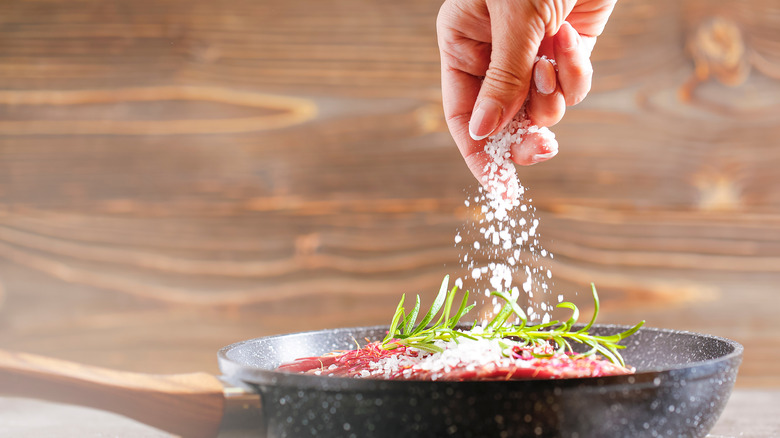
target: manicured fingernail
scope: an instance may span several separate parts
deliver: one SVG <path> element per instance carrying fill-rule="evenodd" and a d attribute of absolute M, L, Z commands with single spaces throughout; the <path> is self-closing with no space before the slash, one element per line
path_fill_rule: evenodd
<path fill-rule="evenodd" d="M 579 42 L 577 33 L 574 29 L 568 22 L 564 22 L 556 36 L 555 40 L 559 45 L 563 49 L 568 51 L 572 50 L 578 46 Z"/>
<path fill-rule="evenodd" d="M 479 102 L 473 112 L 469 125 L 469 132 L 471 137 L 475 140 L 481 140 L 489 136 L 498 126 L 502 113 L 502 108 L 494 100 L 486 99 Z"/>
<path fill-rule="evenodd" d="M 537 163 L 548 160 L 552 158 L 557 155 L 558 151 L 557 149 L 555 150 L 547 153 L 534 155 L 532 159 L 533 163 Z"/>
<path fill-rule="evenodd" d="M 534 83 L 539 94 L 546 95 L 552 94 L 556 88 L 556 74 L 554 66 L 547 59 L 541 59 L 535 64 L 534 71 Z"/>

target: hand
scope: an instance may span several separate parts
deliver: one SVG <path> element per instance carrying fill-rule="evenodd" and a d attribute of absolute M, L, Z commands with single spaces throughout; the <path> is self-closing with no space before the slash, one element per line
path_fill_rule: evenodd
<path fill-rule="evenodd" d="M 520 110 L 527 99 L 526 114 L 532 123 L 541 126 L 550 126 L 560 121 L 567 105 L 575 105 L 585 97 L 590 89 L 592 76 L 590 57 L 597 36 L 601 34 L 617 0 L 446 0 L 439 12 L 437 30 L 442 66 L 442 91 L 444 110 L 449 129 L 468 166 L 478 180 L 483 181 L 485 164 L 489 159 L 484 152 L 485 138 L 503 129 Z M 553 147 L 539 134 L 528 134 L 521 144 L 511 147 L 511 159 L 518 164 L 529 165 L 549 159 L 557 153 L 557 143 Z M 557 69 L 546 59 L 555 59 Z"/>

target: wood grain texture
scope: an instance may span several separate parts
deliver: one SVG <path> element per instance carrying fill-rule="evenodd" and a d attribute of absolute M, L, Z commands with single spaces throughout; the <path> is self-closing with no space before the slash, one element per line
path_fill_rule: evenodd
<path fill-rule="evenodd" d="M 0 387 L 5 395 L 34 398 L 81 405 L 116 412 L 141 422 L 184 437 L 215 437 L 222 418 L 223 408 L 223 386 L 217 378 L 206 373 L 198 373 L 174 375 L 155 375 L 117 371 L 28 354 L 0 351 Z"/>
<path fill-rule="evenodd" d="M 71 1 L 0 1 L 0 346 L 130 371 L 168 373 L 216 370 L 215 350 L 234 341 L 275 333 L 385 322 L 401 293 L 419 293 L 430 300 L 444 274 L 461 274 L 453 234 L 478 213 L 462 202 L 476 187 L 443 124 L 434 21 L 441 1 L 294 0 L 283 2 L 245 0 Z M 780 157 L 780 20 L 774 0 L 621 0 L 593 55 L 596 77 L 591 95 L 554 128 L 562 148 L 558 157 L 545 164 L 518 170 L 538 211 L 542 244 L 556 255 L 551 267 L 556 291 L 588 309 L 587 284 L 596 282 L 603 300 L 603 322 L 630 323 L 643 318 L 651 325 L 706 332 L 735 338 L 747 346 L 738 386 L 780 386 L 780 325 L 773 310 L 780 304 L 780 194 L 777 167 Z"/>

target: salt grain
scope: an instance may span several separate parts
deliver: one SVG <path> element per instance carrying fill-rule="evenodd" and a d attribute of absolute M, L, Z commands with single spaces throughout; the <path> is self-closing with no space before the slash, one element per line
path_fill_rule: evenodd
<path fill-rule="evenodd" d="M 399 370 L 406 376 L 411 375 L 413 371 L 428 371 L 432 380 L 438 380 L 455 368 L 464 367 L 471 370 L 499 366 L 506 366 L 511 363 L 520 363 L 504 356 L 504 350 L 498 339 L 481 339 L 473 340 L 466 338 L 459 338 L 458 342 L 435 341 L 435 345 L 444 351 L 431 354 L 421 351 L 416 355 L 391 355 L 383 357 L 369 364 L 369 372 L 371 376 L 388 378 Z M 480 332 L 481 328 L 477 326 L 471 331 Z M 360 377 L 364 377 L 362 373 Z"/>
<path fill-rule="evenodd" d="M 464 201 L 467 208 L 472 202 L 480 207 L 481 216 L 475 220 L 481 226 L 466 229 L 456 235 L 455 243 L 473 239 L 473 242 L 465 242 L 460 246 L 465 253 L 461 264 L 471 270 L 471 279 L 456 279 L 456 285 L 462 288 L 466 281 L 475 281 L 474 285 L 466 285 L 472 291 L 478 290 L 507 292 L 511 290 L 519 293 L 519 288 L 514 285 L 522 282 L 521 288 L 528 298 L 532 297 L 535 289 L 541 293 L 540 297 L 544 300 L 549 291 L 547 280 L 552 278 L 551 270 L 541 267 L 541 259 L 547 257 L 552 258 L 552 254 L 540 247 L 538 237 L 539 220 L 529 198 L 524 200 L 525 189 L 518 180 L 510 152 L 512 145 L 521 143 L 527 133 L 536 133 L 554 142 L 554 135 L 547 129 L 531 125 L 527 118 L 514 119 L 503 131 L 487 139 L 484 150 L 489 158 L 483 168 L 486 173 L 479 195 Z M 473 232 L 478 228 L 479 234 Z"/>

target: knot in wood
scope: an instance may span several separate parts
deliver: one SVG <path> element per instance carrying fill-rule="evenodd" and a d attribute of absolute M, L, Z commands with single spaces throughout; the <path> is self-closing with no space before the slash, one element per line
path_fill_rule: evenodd
<path fill-rule="evenodd" d="M 723 17 L 715 17 L 701 23 L 689 39 L 687 46 L 695 65 L 695 74 L 698 81 L 704 81 L 713 76 L 724 85 L 735 86 L 742 84 L 747 78 L 749 70 L 747 51 L 742 33 L 738 25 L 730 19 Z"/>

